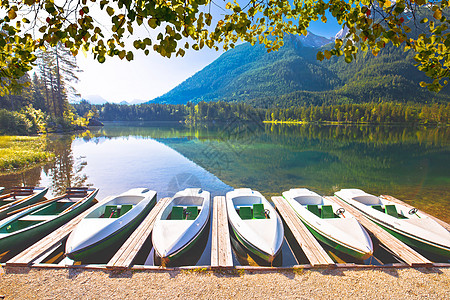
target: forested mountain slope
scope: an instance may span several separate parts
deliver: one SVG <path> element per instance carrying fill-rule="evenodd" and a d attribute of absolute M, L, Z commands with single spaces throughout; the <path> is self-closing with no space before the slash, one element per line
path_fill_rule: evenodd
<path fill-rule="evenodd" d="M 437 94 L 428 91 L 419 86 L 419 82 L 426 79 L 425 75 L 416 69 L 414 65 L 413 54 L 394 47 L 387 47 L 375 57 L 369 52 L 359 54 L 354 62 L 347 64 L 342 57 L 320 62 L 316 60 L 317 46 L 330 47 L 330 45 L 322 45 L 330 41 L 310 33 L 307 37 L 289 36 L 285 38 L 285 44 L 279 51 L 268 53 L 264 47 L 259 45 L 242 44 L 222 55 L 218 59 L 166 94 L 151 101 L 155 103 L 184 104 L 188 102 L 211 101 L 219 101 L 245 102 L 255 106 L 266 107 L 278 106 L 287 107 L 294 105 L 356 103 L 377 101 L 395 101 L 406 102 L 410 101 L 423 103 L 437 101 L 447 103 L 450 99 L 450 89 L 447 87 Z"/>

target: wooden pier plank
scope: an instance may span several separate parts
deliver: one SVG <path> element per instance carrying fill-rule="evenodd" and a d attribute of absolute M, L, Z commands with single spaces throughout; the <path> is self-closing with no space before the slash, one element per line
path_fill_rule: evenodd
<path fill-rule="evenodd" d="M 40 256 L 57 243 L 61 241 L 69 235 L 76 226 L 83 218 L 106 202 L 110 200 L 110 197 L 106 197 L 106 198 L 99 202 L 64 225 L 63 225 L 45 237 L 23 251 L 5 263 L 8 266 L 27 266 L 29 265 Z"/>
<path fill-rule="evenodd" d="M 155 206 L 134 232 L 130 236 L 116 253 L 111 259 L 106 266 L 108 268 L 119 269 L 123 269 L 130 268 L 137 254 L 142 247 L 145 242 L 149 237 L 153 228 L 154 223 L 159 212 L 164 208 L 171 198 L 163 198 L 158 201 Z"/>
<path fill-rule="evenodd" d="M 217 251 L 218 257 L 218 266 L 224 268 L 233 267 L 230 236 L 228 224 L 228 218 L 226 204 L 226 200 L 224 196 L 222 196 L 213 198 L 215 203 L 217 200 L 217 235 L 218 247 Z"/>
<path fill-rule="evenodd" d="M 391 251 L 409 265 L 413 267 L 418 266 L 432 266 L 432 262 L 427 259 L 402 242 L 396 238 L 367 218 L 363 214 L 353 207 L 337 197 L 334 196 L 330 197 L 324 197 L 338 204 L 351 214 L 355 216 L 361 224 L 368 230 L 382 243 Z"/>
<path fill-rule="evenodd" d="M 382 195 L 379 197 L 398 204 L 403 205 L 409 208 L 414 208 L 414 207 L 392 196 L 388 195 Z M 438 223 L 449 231 L 450 231 L 450 224 L 447 223 L 433 216 L 428 214 L 421 210 L 420 209 L 420 213 L 429 217 Z"/>
<path fill-rule="evenodd" d="M 305 254 L 312 266 L 320 267 L 333 266 L 335 265 L 334 261 L 333 261 L 318 242 L 307 228 L 302 222 L 295 214 L 292 208 L 288 204 L 284 198 L 279 196 L 277 197 L 272 197 L 272 201 L 274 202 L 275 206 L 279 213 L 282 217 Z"/>
<path fill-rule="evenodd" d="M 212 222 L 211 243 L 211 267 L 217 267 L 219 266 L 218 255 L 218 202 L 219 202 L 217 197 L 213 199 L 213 210 L 211 222 Z"/>

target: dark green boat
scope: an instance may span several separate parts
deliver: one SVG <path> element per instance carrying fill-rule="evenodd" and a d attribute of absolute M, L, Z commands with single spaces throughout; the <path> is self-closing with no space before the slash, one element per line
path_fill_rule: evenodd
<path fill-rule="evenodd" d="M 42 199 L 47 192 L 49 188 L 39 187 L 15 187 L 10 189 L 10 193 L 0 196 L 0 220 L 10 216 L 9 213 L 30 205 L 36 203 Z"/>
<path fill-rule="evenodd" d="M 1 222 L 0 223 L 0 262 L 5 262 L 27 248 L 34 243 L 58 228 L 82 212 L 89 208 L 98 192 L 98 189 L 89 188 L 79 188 L 75 189 L 69 189 L 65 195 L 44 201 L 40 204 L 35 204 L 21 209 L 16 213 Z"/>

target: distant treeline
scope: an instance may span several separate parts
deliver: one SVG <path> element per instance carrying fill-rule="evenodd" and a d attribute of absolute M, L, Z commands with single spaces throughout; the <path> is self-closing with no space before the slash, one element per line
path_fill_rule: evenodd
<path fill-rule="evenodd" d="M 433 104 L 431 105 L 414 103 L 410 104 L 389 102 L 385 103 L 371 103 L 322 106 L 294 107 L 284 109 L 280 108 L 274 108 L 266 110 L 265 120 L 270 121 L 285 121 L 320 122 L 341 122 L 364 123 L 410 123 L 431 124 L 443 123 L 448 124 L 450 115 L 450 104 Z"/>
<path fill-rule="evenodd" d="M 213 102 L 200 102 L 196 104 L 190 103 L 183 105 L 157 104 L 124 105 L 107 103 L 102 105 L 91 105 L 86 100 L 74 105 L 79 115 L 84 115 L 90 111 L 98 112 L 99 119 L 103 121 L 176 121 L 190 123 L 213 122 L 229 121 L 235 119 L 242 121 L 258 121 L 307 122 L 338 122 L 361 123 L 385 123 L 448 124 L 450 115 L 450 104 L 421 104 L 413 103 L 409 104 L 389 102 L 385 103 L 375 103 L 311 106 L 305 106 L 286 108 L 255 108 L 245 103 Z"/>
<path fill-rule="evenodd" d="M 186 105 L 180 104 L 175 105 L 167 104 L 155 104 L 124 105 L 108 103 L 101 105 L 92 105 L 84 100 L 74 106 L 78 113 L 83 116 L 91 110 L 98 112 L 99 119 L 104 121 L 178 121 L 190 123 L 205 122 L 217 122 L 231 120 L 237 118 L 244 121 L 257 120 L 263 122 L 266 110 L 255 108 L 247 104 L 241 103 L 234 104 L 221 101 L 217 102 L 199 102 L 198 104 L 188 103 Z"/>

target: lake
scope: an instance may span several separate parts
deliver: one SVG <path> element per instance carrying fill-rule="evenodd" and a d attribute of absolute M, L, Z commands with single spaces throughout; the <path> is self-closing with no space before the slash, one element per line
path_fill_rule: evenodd
<path fill-rule="evenodd" d="M 48 148 L 57 155 L 54 162 L 17 174 L 0 177 L 0 186 L 37 185 L 50 187 L 50 194 L 60 194 L 69 186 L 93 186 L 100 189 L 98 199 L 123 192 L 133 187 L 146 187 L 158 191 L 158 198 L 170 196 L 187 187 L 200 187 L 211 192 L 212 196 L 223 195 L 234 188 L 249 187 L 259 191 L 268 198 L 295 187 L 305 187 L 324 195 L 330 195 L 342 188 L 359 188 L 376 195 L 385 194 L 394 196 L 445 221 L 450 223 L 450 127 L 416 127 L 353 125 L 299 125 L 248 123 L 233 120 L 228 123 L 192 126 L 176 123 L 112 122 L 86 132 L 72 135 L 48 135 Z M 296 264 L 287 257 L 287 264 Z M 208 256 L 202 259 L 207 264 Z"/>
<path fill-rule="evenodd" d="M 215 195 L 223 195 L 232 188 L 247 187 L 258 190 L 266 196 L 280 195 L 284 191 L 294 187 L 306 187 L 324 195 L 330 195 L 342 188 L 359 188 L 376 195 L 385 194 L 392 195 L 446 221 L 450 222 L 450 127 L 435 128 L 390 126 L 318 125 L 247 124 L 236 121 L 226 124 L 190 126 L 176 123 L 149 123 L 127 122 L 107 123 L 103 126 L 81 134 L 71 135 L 49 135 L 49 147 L 56 155 L 56 160 L 52 163 L 17 174 L 0 177 L 0 183 L 7 187 L 21 184 L 49 186 L 53 194 L 61 193 L 67 186 L 92 185 L 100 189 L 99 198 L 119 193 L 134 187 L 148 187 L 157 191 L 159 198 L 173 195 L 177 191 L 187 186 L 199 186 Z"/>

